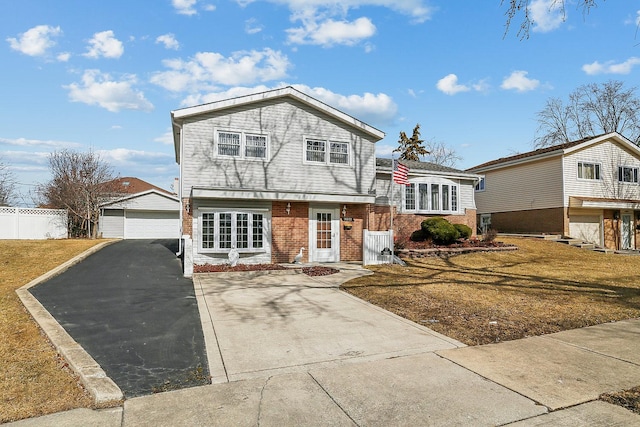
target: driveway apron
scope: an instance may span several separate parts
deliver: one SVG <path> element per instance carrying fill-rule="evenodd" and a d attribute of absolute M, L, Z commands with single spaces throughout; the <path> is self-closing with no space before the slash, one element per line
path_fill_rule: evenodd
<path fill-rule="evenodd" d="M 56 277 L 29 290 L 67 331 L 101 366 L 106 373 L 121 389 L 126 397 L 138 396 L 160 391 L 204 384 L 208 375 L 208 367 L 202 329 L 192 281 L 183 277 L 180 260 L 176 258 L 177 242 L 170 240 L 125 240 L 106 247 Z"/>

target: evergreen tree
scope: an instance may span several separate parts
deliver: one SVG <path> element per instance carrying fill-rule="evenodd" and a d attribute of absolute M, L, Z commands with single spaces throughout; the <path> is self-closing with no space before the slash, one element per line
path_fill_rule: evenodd
<path fill-rule="evenodd" d="M 400 160 L 409 160 L 420 161 L 420 157 L 428 155 L 429 152 L 423 145 L 424 140 L 420 139 L 420 125 L 418 123 L 413 130 L 412 137 L 409 138 L 404 131 L 400 131 L 399 147 L 392 152 L 400 152 Z"/>

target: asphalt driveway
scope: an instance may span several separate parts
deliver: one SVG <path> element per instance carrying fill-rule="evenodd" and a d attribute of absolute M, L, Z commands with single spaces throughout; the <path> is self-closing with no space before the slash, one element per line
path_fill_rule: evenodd
<path fill-rule="evenodd" d="M 178 248 L 176 240 L 125 240 L 106 247 L 59 275 L 29 290 L 76 341 L 98 362 L 106 373 L 121 389 L 127 398 L 165 390 L 204 384 L 209 373 L 203 334 L 192 281 L 182 276 L 181 261 L 174 255 Z"/>

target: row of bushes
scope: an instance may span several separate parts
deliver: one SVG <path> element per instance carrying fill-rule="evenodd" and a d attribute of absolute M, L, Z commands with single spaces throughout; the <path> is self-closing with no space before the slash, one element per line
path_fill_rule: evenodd
<path fill-rule="evenodd" d="M 453 243 L 459 239 L 468 239 L 472 234 L 472 229 L 466 225 L 462 224 L 453 224 L 441 217 L 434 217 L 423 220 L 421 224 L 421 229 L 412 233 L 411 238 L 412 241 L 420 241 L 431 240 L 433 243 L 441 245 L 448 245 Z"/>

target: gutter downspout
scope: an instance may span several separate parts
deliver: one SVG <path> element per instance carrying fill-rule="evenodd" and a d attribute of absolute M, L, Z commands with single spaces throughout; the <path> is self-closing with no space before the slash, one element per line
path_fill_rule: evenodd
<path fill-rule="evenodd" d="M 182 183 L 183 177 L 182 164 L 181 160 L 178 162 L 179 166 L 179 174 L 178 187 L 177 192 L 180 203 L 179 218 L 180 227 L 180 231 L 178 239 L 178 252 L 176 253 L 176 257 L 180 257 L 183 252 L 182 242 L 183 228 L 183 216 Z M 172 125 L 177 126 L 180 130 L 180 140 L 179 145 L 180 147 L 179 152 L 181 156 L 183 149 L 183 137 L 182 126 L 175 122 L 172 114 Z"/>

